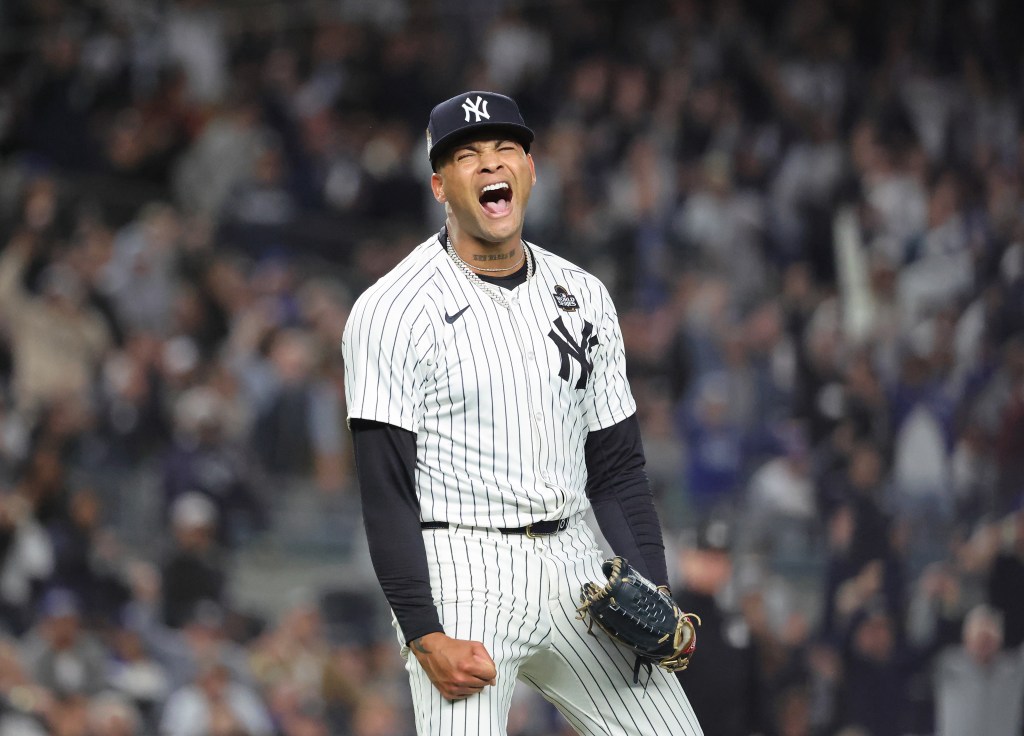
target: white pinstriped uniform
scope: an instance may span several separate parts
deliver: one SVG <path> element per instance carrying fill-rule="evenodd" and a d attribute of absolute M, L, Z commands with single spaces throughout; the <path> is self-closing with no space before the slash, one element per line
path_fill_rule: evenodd
<path fill-rule="evenodd" d="M 617 316 L 608 292 L 596 278 L 539 246 L 529 245 L 536 272 L 511 292 L 468 275 L 450 258 L 436 235 L 418 246 L 398 266 L 362 294 L 352 309 L 343 340 L 349 418 L 383 422 L 417 433 L 416 489 L 423 521 L 449 522 L 450 529 L 424 531 L 433 595 L 446 635 L 483 642 L 498 667 L 497 685 L 467 699 L 451 702 L 440 696 L 414 658 L 406 654 L 420 735 L 505 735 L 505 720 L 517 676 L 551 699 L 582 734 L 608 736 L 700 735 L 700 728 L 676 678 L 656 668 L 649 683 L 632 686 L 633 656 L 603 636 L 591 637 L 574 615 L 579 589 L 586 580 L 603 580 L 600 565 L 604 557 L 582 515 L 588 508 L 584 446 L 588 431 L 606 428 L 631 416 L 636 408 L 625 375 L 625 358 Z M 541 538 L 502 534 L 493 529 L 569 517 L 574 520 L 564 532 Z"/>

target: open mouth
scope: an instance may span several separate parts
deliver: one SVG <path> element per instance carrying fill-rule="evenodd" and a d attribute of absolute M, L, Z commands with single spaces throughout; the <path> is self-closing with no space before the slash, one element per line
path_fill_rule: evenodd
<path fill-rule="evenodd" d="M 483 187 L 479 199 L 481 205 L 488 214 L 495 215 L 499 215 L 507 213 L 511 209 L 512 193 L 510 185 L 506 182 L 497 182 Z"/>

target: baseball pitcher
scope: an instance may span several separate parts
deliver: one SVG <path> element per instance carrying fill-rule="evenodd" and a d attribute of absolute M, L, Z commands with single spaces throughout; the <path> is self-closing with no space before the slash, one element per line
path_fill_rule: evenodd
<path fill-rule="evenodd" d="M 447 224 L 359 297 L 351 313 L 343 338 L 348 408 L 371 560 L 393 614 L 410 678 L 418 735 L 502 736 L 517 679 L 540 692 L 585 736 L 700 736 L 701 728 L 673 671 L 686 666 L 695 641 L 694 622 L 671 604 L 660 524 L 652 500 L 616 310 L 604 285 L 588 272 L 522 237 L 525 213 L 537 175 L 530 149 L 534 136 L 512 98 L 476 90 L 439 103 L 428 116 L 427 141 L 433 196 L 445 209 Z M 591 507 L 615 558 L 608 560 L 583 517 Z"/>

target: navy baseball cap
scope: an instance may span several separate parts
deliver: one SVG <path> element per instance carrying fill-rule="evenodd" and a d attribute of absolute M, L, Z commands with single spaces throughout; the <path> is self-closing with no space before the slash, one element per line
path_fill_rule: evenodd
<path fill-rule="evenodd" d="M 469 91 L 451 98 L 435 106 L 430 114 L 426 135 L 428 155 L 432 168 L 436 170 L 436 161 L 441 152 L 453 143 L 479 131 L 492 131 L 504 134 L 521 143 L 527 153 L 535 133 L 526 125 L 515 101 L 507 96 L 487 91 Z"/>

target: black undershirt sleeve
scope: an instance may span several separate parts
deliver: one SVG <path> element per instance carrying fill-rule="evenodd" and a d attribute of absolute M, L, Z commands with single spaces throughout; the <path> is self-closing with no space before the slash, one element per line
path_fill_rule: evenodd
<path fill-rule="evenodd" d="M 363 420 L 351 420 L 351 425 L 365 529 L 374 571 L 386 598 L 394 613 L 407 643 L 429 633 L 443 631 L 432 597 L 426 554 L 420 523 L 420 510 L 415 488 L 416 437 L 414 433 L 391 425 Z"/>
<path fill-rule="evenodd" d="M 444 631 L 433 603 L 414 482 L 416 441 L 414 433 L 391 425 L 355 419 L 351 423 L 364 520 L 372 564 L 387 601 L 394 612 L 407 642 L 429 633 Z M 660 586 L 668 583 L 660 524 L 649 488 L 639 426 L 634 416 L 605 429 L 589 433 L 585 448 L 588 473 L 587 491 L 600 528 L 615 553 L 626 557 L 643 574 Z"/>
<path fill-rule="evenodd" d="M 615 554 L 624 557 L 642 574 L 659 586 L 669 584 L 660 521 L 655 508 L 645 468 L 645 459 L 638 420 L 635 415 L 607 428 L 590 432 L 585 443 L 585 454 L 588 477 L 586 490 L 600 528 Z"/>

